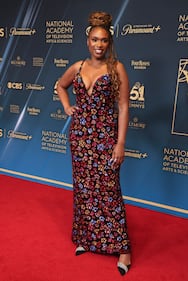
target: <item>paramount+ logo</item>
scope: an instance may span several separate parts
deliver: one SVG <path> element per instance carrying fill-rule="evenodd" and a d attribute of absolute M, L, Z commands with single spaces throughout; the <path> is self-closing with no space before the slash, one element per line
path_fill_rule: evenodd
<path fill-rule="evenodd" d="M 8 89 L 22 90 L 23 88 L 23 84 L 20 82 L 10 82 L 10 80 L 7 84 Z"/>
<path fill-rule="evenodd" d="M 3 38 L 5 35 L 5 29 L 2 27 L 0 27 L 0 38 Z"/>

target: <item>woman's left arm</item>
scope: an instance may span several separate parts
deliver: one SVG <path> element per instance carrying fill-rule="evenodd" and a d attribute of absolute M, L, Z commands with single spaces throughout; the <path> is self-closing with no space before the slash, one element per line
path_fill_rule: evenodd
<path fill-rule="evenodd" d="M 127 73 L 122 63 L 118 62 L 117 66 L 117 70 L 119 75 L 120 81 L 119 97 L 118 104 L 119 111 L 118 120 L 118 138 L 113 153 L 112 158 L 115 159 L 116 164 L 120 164 L 123 162 L 124 158 L 124 150 L 129 120 L 129 96 L 130 92 L 129 87 L 129 81 Z"/>

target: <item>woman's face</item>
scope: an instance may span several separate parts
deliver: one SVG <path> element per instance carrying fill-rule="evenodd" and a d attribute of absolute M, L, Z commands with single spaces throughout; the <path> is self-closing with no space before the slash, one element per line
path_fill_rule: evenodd
<path fill-rule="evenodd" d="M 87 43 L 91 56 L 97 59 L 101 59 L 105 58 L 105 56 L 110 44 L 110 40 L 108 30 L 107 32 L 104 28 L 98 27 L 94 27 L 90 32 L 87 41 Z"/>

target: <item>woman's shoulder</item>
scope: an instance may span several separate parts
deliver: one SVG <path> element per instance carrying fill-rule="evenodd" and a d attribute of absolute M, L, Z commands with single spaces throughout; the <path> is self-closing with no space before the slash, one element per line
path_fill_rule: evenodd
<path fill-rule="evenodd" d="M 116 63 L 117 67 L 120 68 L 125 68 L 123 63 L 121 61 L 117 60 Z"/>
<path fill-rule="evenodd" d="M 76 67 L 79 67 L 83 62 L 85 60 L 81 60 L 74 62 L 74 64 L 72 64 Z"/>
<path fill-rule="evenodd" d="M 84 60 L 80 60 L 75 62 L 70 66 L 70 67 L 75 74 L 78 72 L 79 72 L 80 68 L 83 63 Z"/>
<path fill-rule="evenodd" d="M 117 68 L 118 72 L 126 72 L 126 69 L 124 65 L 121 61 L 117 60 Z"/>

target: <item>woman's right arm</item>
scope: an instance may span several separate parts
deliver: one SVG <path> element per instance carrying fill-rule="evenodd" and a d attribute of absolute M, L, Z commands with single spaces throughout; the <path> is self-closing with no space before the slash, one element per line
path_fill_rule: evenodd
<path fill-rule="evenodd" d="M 70 116 L 71 115 L 73 114 L 76 109 L 75 106 L 71 106 L 69 97 L 68 92 L 67 90 L 72 83 L 78 70 L 79 61 L 68 68 L 58 81 L 57 85 L 57 89 L 56 89 L 61 102 L 64 108 L 65 113 Z"/>

